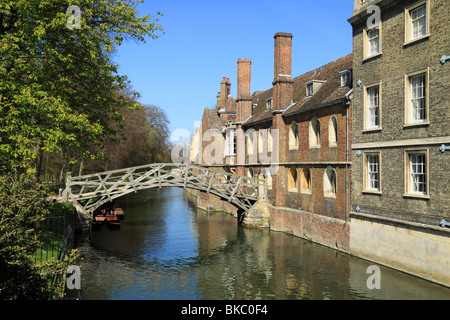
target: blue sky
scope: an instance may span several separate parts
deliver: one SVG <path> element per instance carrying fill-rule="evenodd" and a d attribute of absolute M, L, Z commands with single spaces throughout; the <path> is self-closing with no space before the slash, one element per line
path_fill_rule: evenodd
<path fill-rule="evenodd" d="M 200 121 L 205 107 L 213 107 L 216 103 L 216 96 L 220 89 L 220 82 L 224 76 L 229 78 L 231 83 L 231 95 L 236 98 L 237 60 L 241 58 L 252 59 L 251 91 L 271 89 L 273 77 L 274 34 L 278 32 L 288 32 L 293 34 L 293 50 L 292 73 L 294 77 L 317 68 L 352 52 L 352 29 L 347 19 L 351 17 L 353 6 L 353 0 L 300 0 L 216 1 L 146 0 L 138 5 L 139 15 L 149 14 L 153 15 L 159 10 L 165 15 L 159 19 L 166 33 L 156 40 L 149 39 L 146 43 L 126 42 L 120 47 L 114 61 L 120 64 L 119 72 L 127 75 L 134 89 L 141 93 L 140 103 L 157 105 L 166 111 L 170 121 L 170 130 L 185 129 L 193 133 L 195 121 Z"/>

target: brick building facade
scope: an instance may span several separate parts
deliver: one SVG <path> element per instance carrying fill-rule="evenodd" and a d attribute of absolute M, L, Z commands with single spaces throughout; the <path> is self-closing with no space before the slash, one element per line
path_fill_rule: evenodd
<path fill-rule="evenodd" d="M 196 131 L 203 137 L 201 147 L 191 159 L 200 159 L 199 163 L 225 171 L 267 180 L 270 217 L 270 227 L 275 230 L 288 232 L 333 247 L 348 251 L 349 243 L 348 212 L 350 204 L 350 158 L 349 149 L 351 127 L 352 55 L 349 55 L 294 78 L 291 74 L 292 56 L 292 35 L 288 33 L 277 33 L 274 37 L 274 69 L 273 88 L 251 94 L 251 59 L 239 59 L 237 63 L 237 100 L 230 95 L 230 85 L 227 78 L 223 79 L 216 109 L 205 109 L 200 130 Z M 221 155 L 217 155 L 221 146 L 223 151 Z M 218 203 L 217 198 L 210 202 Z"/>

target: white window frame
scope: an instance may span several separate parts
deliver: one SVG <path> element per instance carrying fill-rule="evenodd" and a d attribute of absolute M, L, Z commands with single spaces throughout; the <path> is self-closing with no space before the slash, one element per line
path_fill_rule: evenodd
<path fill-rule="evenodd" d="M 409 126 L 428 125 L 429 123 L 429 68 L 415 72 L 411 73 L 405 75 L 405 113 L 404 126 Z M 421 96 L 417 97 L 414 93 L 413 80 L 419 77 L 424 77 L 424 81 L 421 90 Z M 418 100 L 419 98 L 423 106 L 424 117 L 419 119 L 415 119 L 414 115 L 416 111 L 414 99 Z"/>
<path fill-rule="evenodd" d="M 367 30 L 367 56 L 369 57 L 377 55 L 381 53 L 380 46 L 380 40 L 381 42 L 380 34 L 380 30 L 379 26 L 374 28 L 370 29 Z M 375 35 L 371 35 L 376 32 L 377 34 Z"/>
<path fill-rule="evenodd" d="M 313 82 L 311 82 L 306 84 L 306 96 L 309 97 L 313 95 L 314 93 L 314 86 Z"/>
<path fill-rule="evenodd" d="M 374 193 L 381 194 L 382 188 L 381 190 L 382 185 L 381 176 L 381 152 L 368 152 L 364 154 L 364 164 L 363 175 L 364 173 L 363 182 L 364 186 L 363 193 Z M 374 187 L 374 181 L 376 184 Z"/>
<path fill-rule="evenodd" d="M 273 102 L 273 98 L 272 97 L 267 99 L 266 100 L 266 108 L 267 110 L 272 109 Z"/>
<path fill-rule="evenodd" d="M 346 69 L 348 70 L 341 71 L 340 74 L 341 83 L 341 87 L 345 87 L 347 86 L 351 87 L 352 85 L 352 69 Z"/>
<path fill-rule="evenodd" d="M 405 9 L 405 45 L 425 38 L 429 37 L 430 23 L 430 0 L 423 0 L 425 1 L 420 1 L 406 8 Z M 414 34 L 416 29 L 415 23 L 420 20 L 425 23 L 423 34 Z M 421 9 L 425 9 L 425 15 L 418 18 L 414 17 L 414 13 Z"/>
<path fill-rule="evenodd" d="M 363 60 L 367 59 L 371 59 L 375 57 L 380 56 L 382 53 L 382 43 L 383 45 L 382 36 L 383 32 L 382 23 L 380 22 L 378 26 L 368 29 L 370 28 L 365 28 L 363 31 Z M 373 51 L 374 47 L 373 43 L 376 41 L 377 43 L 377 51 Z M 378 35 L 376 36 L 372 35 L 373 32 L 374 34 L 374 30 L 378 30 Z"/>
<path fill-rule="evenodd" d="M 408 197 L 429 198 L 429 153 L 427 149 L 425 150 L 405 150 L 405 173 L 404 175 L 405 179 L 405 192 L 404 196 Z M 416 187 L 420 187 L 421 186 L 420 190 Z"/>
<path fill-rule="evenodd" d="M 232 156 L 236 155 L 236 134 L 235 130 L 231 129 L 227 129 L 226 132 L 226 156 Z"/>
<path fill-rule="evenodd" d="M 364 87 L 364 131 L 376 131 L 382 129 L 382 85 L 380 80 L 380 82 Z M 378 117 L 378 124 L 373 123 L 373 109 L 378 111 L 377 119 Z M 378 89 L 378 96 L 371 96 L 371 92 Z"/>

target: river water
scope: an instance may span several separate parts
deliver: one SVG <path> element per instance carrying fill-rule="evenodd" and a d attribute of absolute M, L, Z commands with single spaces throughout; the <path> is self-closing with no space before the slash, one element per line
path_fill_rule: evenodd
<path fill-rule="evenodd" d="M 119 230 L 110 230 L 106 227 L 92 232 L 79 246 L 83 300 L 256 300 L 331 299 L 335 300 L 372 299 L 450 299 L 450 289 L 423 280 L 391 269 L 380 266 L 380 289 L 369 289 L 367 283 L 372 274 L 367 272 L 372 263 L 287 234 L 260 229 L 238 227 L 235 218 L 229 214 L 199 210 L 191 203 L 183 189 L 165 188 L 142 191 L 122 198 L 116 205 L 124 209 L 125 217 Z"/>

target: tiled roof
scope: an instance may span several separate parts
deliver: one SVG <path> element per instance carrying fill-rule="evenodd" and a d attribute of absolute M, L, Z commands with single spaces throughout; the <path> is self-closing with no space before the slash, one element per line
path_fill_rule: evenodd
<path fill-rule="evenodd" d="M 206 107 L 204 111 L 203 119 L 204 118 L 206 117 L 207 121 L 209 124 L 208 129 L 218 130 L 222 130 L 222 128 L 224 124 L 222 120 L 219 116 L 216 109 L 209 109 Z"/>
<path fill-rule="evenodd" d="M 285 108 L 284 116 L 298 112 L 345 98 L 350 89 L 348 86 L 341 88 L 340 72 L 352 68 L 352 61 L 353 53 L 339 59 L 294 78 L 293 88 L 294 96 L 293 100 L 294 104 Z M 267 121 L 272 119 L 272 110 L 266 109 L 266 100 L 272 97 L 272 88 L 265 91 L 255 92 L 253 95 L 253 103 L 254 107 L 252 117 L 244 123 L 247 125 L 263 121 Z M 310 97 L 306 97 L 306 83 L 313 80 L 320 81 L 324 81 L 318 90 Z"/>

